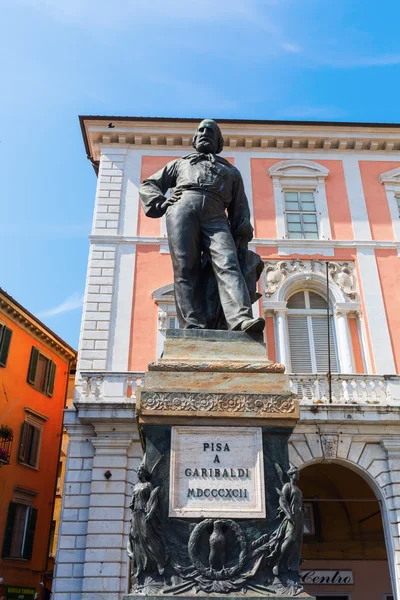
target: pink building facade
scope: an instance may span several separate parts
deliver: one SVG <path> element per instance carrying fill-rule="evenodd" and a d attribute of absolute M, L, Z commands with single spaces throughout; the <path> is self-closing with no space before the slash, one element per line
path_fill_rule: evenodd
<path fill-rule="evenodd" d="M 265 339 L 269 358 L 285 364 L 293 392 L 299 396 L 302 416 L 291 439 L 290 460 L 306 472 L 308 467 L 336 464 L 351 470 L 368 483 L 379 509 L 387 557 L 361 559 L 355 550 L 347 560 L 340 554 L 306 560 L 306 568 L 322 571 L 342 569 L 353 572 L 353 584 L 312 584 L 306 589 L 320 597 L 336 595 L 354 600 L 367 599 L 363 570 L 376 569 L 377 598 L 399 597 L 400 454 L 400 255 L 400 126 L 393 125 L 219 120 L 225 142 L 223 156 L 241 170 L 256 235 L 251 245 L 266 263 L 259 285 L 260 299 L 254 307 L 255 313 L 266 317 Z M 139 182 L 175 158 L 189 153 L 197 120 L 99 117 L 80 118 L 86 150 L 98 176 L 81 334 L 74 409 L 65 412 L 70 441 L 54 590 L 55 600 L 118 599 L 128 588 L 128 566 L 125 551 L 129 517 L 129 496 L 142 453 L 135 421 L 135 392 L 149 363 L 161 355 L 166 329 L 178 327 L 173 297 L 173 276 L 164 219 L 148 219 L 140 207 L 138 191 Z M 331 387 L 328 382 L 328 306 L 329 316 Z"/>

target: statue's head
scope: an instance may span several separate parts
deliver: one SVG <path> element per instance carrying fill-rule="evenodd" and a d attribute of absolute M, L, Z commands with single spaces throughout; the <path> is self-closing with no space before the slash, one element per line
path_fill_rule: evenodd
<path fill-rule="evenodd" d="M 287 474 L 289 478 L 292 482 L 297 482 L 299 478 L 300 475 L 299 470 L 297 467 L 293 466 L 288 470 Z"/>
<path fill-rule="evenodd" d="M 192 142 L 193 147 L 195 148 L 197 152 L 216 154 L 220 153 L 223 148 L 223 139 L 221 131 L 219 127 L 215 121 L 211 119 L 204 119 L 198 126 L 196 133 L 193 137 Z"/>
<path fill-rule="evenodd" d="M 143 461 L 139 466 L 137 471 L 137 475 L 140 482 L 150 481 L 151 477 L 151 473 L 150 472 L 145 465 Z"/>

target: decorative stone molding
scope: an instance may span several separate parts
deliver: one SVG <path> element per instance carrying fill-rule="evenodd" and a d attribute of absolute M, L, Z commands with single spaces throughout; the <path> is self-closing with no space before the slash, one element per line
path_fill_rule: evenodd
<path fill-rule="evenodd" d="M 193 413 L 199 411 L 209 413 L 243 413 L 260 416 L 275 414 L 295 415 L 296 409 L 296 403 L 293 394 L 285 395 L 242 394 L 179 392 L 157 392 L 142 390 L 140 396 L 140 412 L 147 411 L 177 411 Z"/>
<path fill-rule="evenodd" d="M 269 168 L 268 172 L 273 180 L 274 185 L 280 185 L 279 180 L 290 180 L 291 184 L 295 179 L 297 183 L 301 184 L 308 179 L 317 180 L 322 183 L 325 178 L 329 175 L 329 170 L 325 167 L 313 161 L 307 160 L 300 160 L 290 159 L 288 160 L 280 161 Z"/>
<path fill-rule="evenodd" d="M 400 149 L 400 134 L 397 126 L 377 127 L 372 124 L 361 125 L 353 124 L 320 124 L 261 121 L 252 121 L 248 122 L 219 120 L 224 138 L 224 143 L 227 148 L 243 148 L 262 151 L 268 149 L 302 152 L 312 151 L 331 152 L 358 151 L 369 152 L 392 152 Z M 132 117 L 119 117 L 107 116 L 103 118 L 87 116 L 81 116 L 80 120 L 88 156 L 93 161 L 97 161 L 103 144 L 112 147 L 128 148 L 133 147 L 148 147 L 168 150 L 187 151 L 194 131 L 198 123 L 198 119 L 156 119 Z M 114 127 L 110 129 L 108 125 L 111 121 Z"/>
<path fill-rule="evenodd" d="M 338 285 L 341 290 L 346 296 L 352 300 L 356 300 L 357 294 L 355 288 L 354 266 L 347 262 L 342 263 L 329 263 L 329 267 L 328 270 L 330 278 Z"/>
<path fill-rule="evenodd" d="M 338 448 L 339 436 L 335 434 L 321 434 L 321 445 L 324 459 L 328 460 L 337 459 L 337 454 Z"/>
<path fill-rule="evenodd" d="M 316 277 L 320 280 L 325 277 L 326 267 L 323 261 L 313 259 L 309 260 L 304 260 L 294 259 L 289 261 L 270 261 L 265 262 L 265 288 L 264 293 L 267 298 L 272 297 L 280 288 L 284 282 L 295 275 L 302 274 L 305 281 L 310 280 Z M 353 301 L 357 298 L 355 272 L 354 265 L 348 262 L 338 263 L 330 262 L 328 270 L 331 281 L 339 288 L 343 295 Z"/>
<path fill-rule="evenodd" d="M 148 367 L 149 371 L 186 372 L 200 372 L 255 373 L 284 373 L 285 369 L 284 364 L 263 362 L 259 363 L 255 362 L 227 361 L 215 362 L 186 362 L 170 361 L 163 359 L 164 360 L 149 363 Z"/>
<path fill-rule="evenodd" d="M 268 298 L 272 296 L 287 277 L 287 267 L 288 263 L 285 261 L 280 261 L 276 263 L 266 263 L 265 270 L 265 275 L 266 285 L 265 294 Z"/>

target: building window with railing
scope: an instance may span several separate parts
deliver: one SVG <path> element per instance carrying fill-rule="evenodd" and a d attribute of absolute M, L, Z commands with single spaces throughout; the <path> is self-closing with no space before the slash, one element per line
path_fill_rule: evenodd
<path fill-rule="evenodd" d="M 319 239 L 318 228 L 317 213 L 315 204 L 314 193 L 311 191 L 285 191 L 285 213 L 287 236 L 290 239 Z"/>
<path fill-rule="evenodd" d="M 338 372 L 338 363 L 334 329 L 332 316 L 329 320 L 329 347 L 328 339 L 327 300 L 313 291 L 306 290 L 294 293 L 287 301 L 287 316 L 291 373 L 326 373 L 328 369 L 328 347 L 330 351 L 330 364 L 332 372 Z"/>

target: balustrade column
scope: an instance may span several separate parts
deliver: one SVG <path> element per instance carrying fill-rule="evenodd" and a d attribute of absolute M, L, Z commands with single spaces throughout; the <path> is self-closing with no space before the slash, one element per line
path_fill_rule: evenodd
<path fill-rule="evenodd" d="M 340 367 L 340 372 L 346 374 L 350 374 L 354 373 L 353 364 L 352 347 L 350 337 L 347 316 L 347 311 L 341 310 L 337 310 L 335 313 L 335 326 L 337 342 Z"/>
<path fill-rule="evenodd" d="M 276 317 L 275 315 L 277 333 L 278 341 L 277 339 L 278 359 L 279 362 L 285 365 L 286 371 L 290 371 L 290 359 L 289 344 L 287 322 L 287 308 L 283 308 L 275 311 Z"/>

